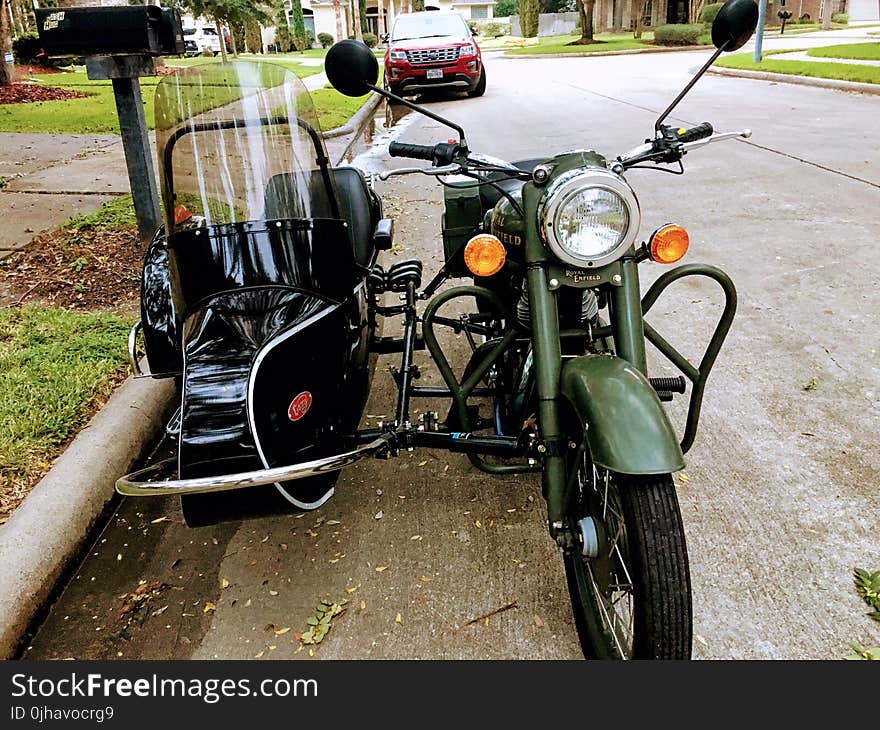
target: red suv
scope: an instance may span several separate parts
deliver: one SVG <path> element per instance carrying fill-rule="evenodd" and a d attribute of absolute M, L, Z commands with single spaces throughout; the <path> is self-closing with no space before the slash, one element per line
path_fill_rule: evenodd
<path fill-rule="evenodd" d="M 460 14 L 452 12 L 429 11 L 398 15 L 388 38 L 385 56 L 385 84 L 390 91 L 398 95 L 413 94 L 439 88 L 464 91 L 471 97 L 483 96 L 486 86 L 486 77 L 479 48 L 473 38 L 475 33 Z"/>

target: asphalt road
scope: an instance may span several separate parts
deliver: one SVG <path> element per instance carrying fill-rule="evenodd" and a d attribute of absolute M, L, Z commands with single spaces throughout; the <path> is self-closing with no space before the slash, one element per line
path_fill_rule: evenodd
<path fill-rule="evenodd" d="M 641 198 L 643 234 L 670 220 L 691 230 L 691 260 L 719 264 L 736 280 L 740 297 L 737 320 L 707 388 L 701 431 L 679 488 L 693 569 L 696 658 L 839 658 L 851 641 L 878 643 L 878 628 L 852 590 L 852 567 L 878 568 L 880 384 L 877 240 L 880 236 L 880 164 L 875 97 L 741 79 L 706 77 L 673 115 L 681 123 L 712 122 L 718 130 L 753 128 L 751 141 L 719 143 L 687 156 L 685 177 L 634 170 L 628 177 Z M 185 529 L 175 502 L 126 499 L 76 573 L 27 651 L 27 657 L 132 658 L 310 658 L 295 639 L 320 599 L 348 600 L 347 610 L 314 654 L 317 658 L 578 658 L 579 654 L 558 553 L 547 536 L 538 484 L 534 478 L 492 478 L 473 471 L 462 456 L 417 451 L 390 462 L 363 462 L 344 472 L 331 503 L 315 513 L 269 517 L 195 530 Z M 654 119 L 704 57 L 698 53 L 555 60 L 489 59 L 486 97 L 436 101 L 430 107 L 464 124 L 472 149 L 513 160 L 587 147 L 615 156 L 651 133 Z M 426 178 L 400 178 L 381 186 L 397 219 L 398 256 L 422 256 L 429 271 L 440 262 L 439 226 L 441 191 Z M 659 302 L 649 319 L 694 358 L 721 308 L 712 286 L 683 285 Z M 427 143 L 451 136 L 434 122 L 409 115 L 397 131 L 402 140 Z M 367 413 L 374 417 L 392 412 L 394 395 L 381 361 Z M 385 157 L 381 142 L 357 161 L 373 170 L 407 163 Z M 135 611 L 124 610 L 139 582 L 163 584 Z M 467 621 L 514 602 L 517 606 L 473 625 Z M 437 375 L 423 359 L 426 383 Z M 660 267 L 644 267 L 646 283 Z M 463 356 L 462 342 L 449 342 Z"/>

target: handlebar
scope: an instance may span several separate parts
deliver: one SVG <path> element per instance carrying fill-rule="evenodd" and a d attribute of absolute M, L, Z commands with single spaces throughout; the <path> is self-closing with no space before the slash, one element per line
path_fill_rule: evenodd
<path fill-rule="evenodd" d="M 457 142 L 443 142 L 432 145 L 424 145 L 398 142 L 394 141 L 389 144 L 389 155 L 393 157 L 403 157 L 430 161 L 436 166 L 448 165 L 460 155 L 462 151 L 461 145 Z"/>
<path fill-rule="evenodd" d="M 708 122 L 704 122 L 689 129 L 679 129 L 674 131 L 679 142 L 684 143 L 694 142 L 712 135 L 714 131 L 712 124 Z"/>

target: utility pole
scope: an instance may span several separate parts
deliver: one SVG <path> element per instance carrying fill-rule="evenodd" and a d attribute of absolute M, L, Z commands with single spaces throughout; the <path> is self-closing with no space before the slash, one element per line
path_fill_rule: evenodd
<path fill-rule="evenodd" d="M 754 62 L 759 64 L 762 59 L 762 48 L 765 25 L 766 17 L 767 0 L 758 0 L 759 15 L 755 37 Z"/>

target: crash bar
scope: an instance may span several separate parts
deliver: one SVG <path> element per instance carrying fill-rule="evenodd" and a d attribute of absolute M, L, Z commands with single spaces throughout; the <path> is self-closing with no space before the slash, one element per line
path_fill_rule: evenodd
<path fill-rule="evenodd" d="M 126 475 L 116 481 L 116 491 L 127 496 L 153 496 L 194 494 L 223 491 L 289 481 L 339 470 L 364 458 L 372 456 L 383 450 L 394 438 L 394 434 L 389 432 L 354 450 L 331 456 L 287 466 L 231 474 L 194 478 L 151 481 L 149 477 L 158 475 L 175 460 L 166 460 Z"/>

